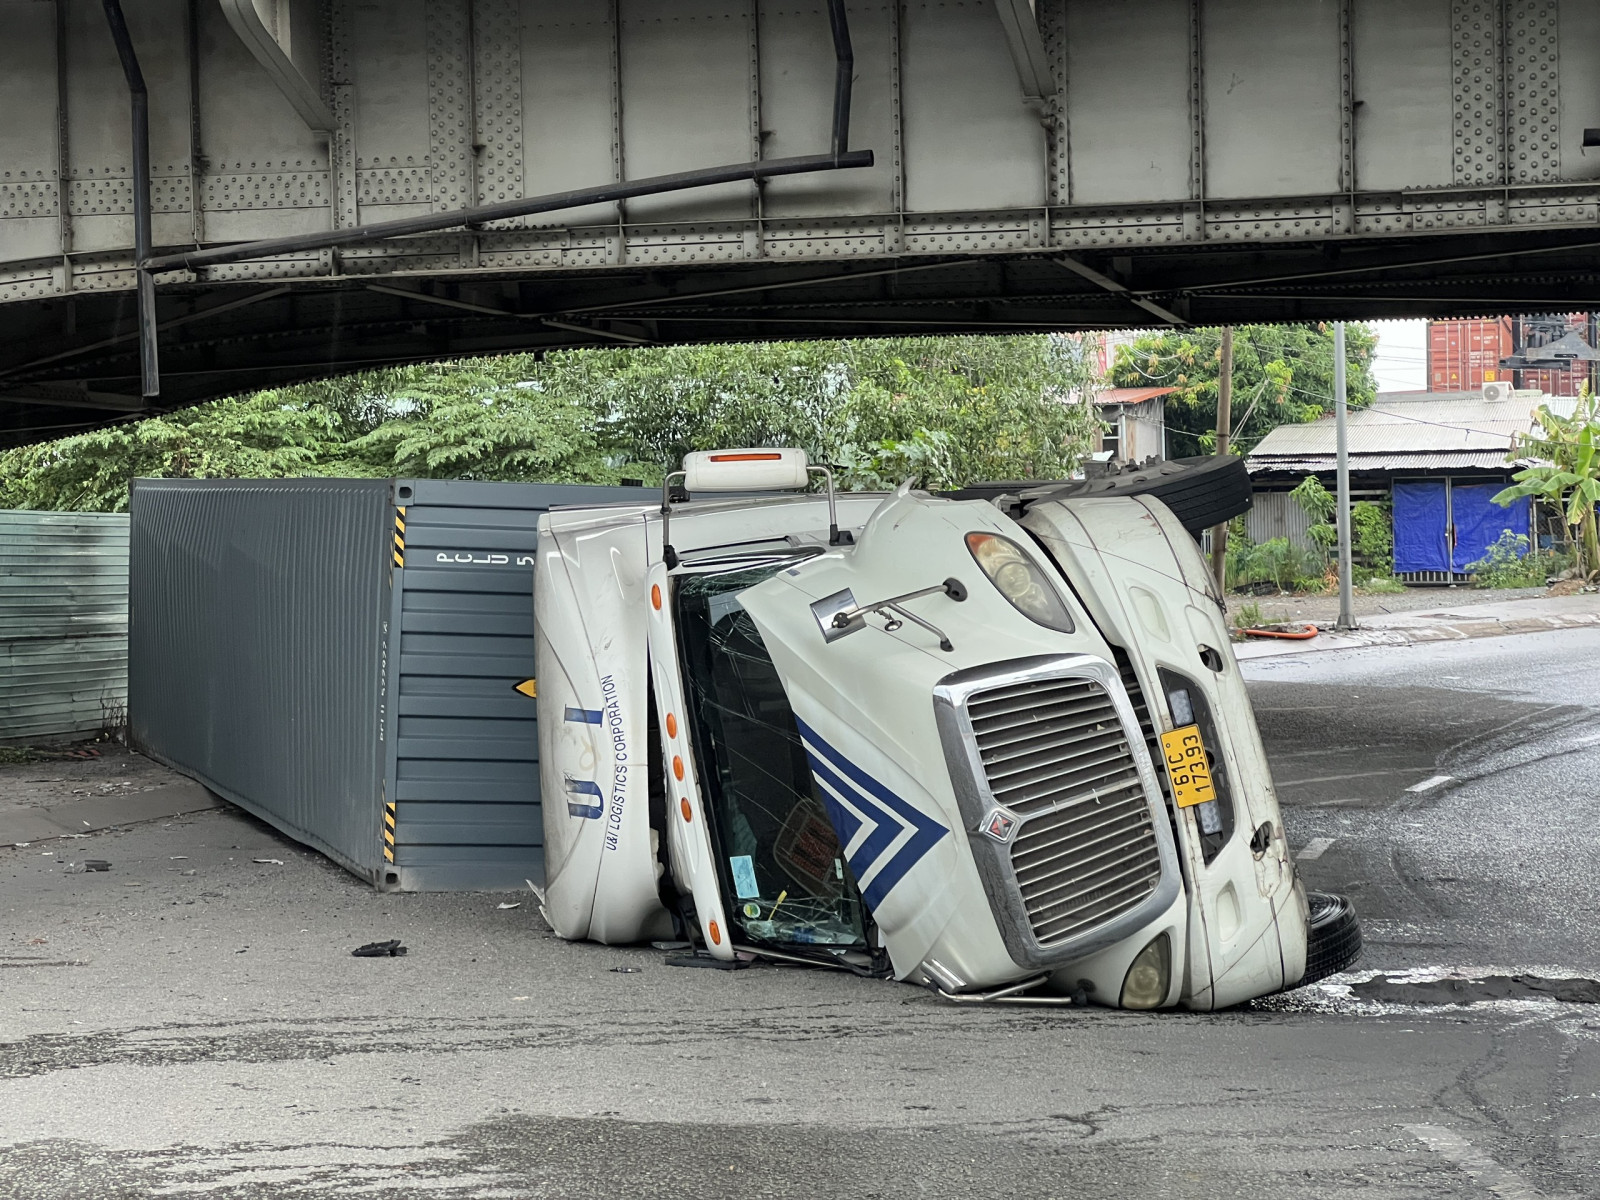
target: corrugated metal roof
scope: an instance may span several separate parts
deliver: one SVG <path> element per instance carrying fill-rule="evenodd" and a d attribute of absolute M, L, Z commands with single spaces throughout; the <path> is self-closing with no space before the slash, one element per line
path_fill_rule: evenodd
<path fill-rule="evenodd" d="M 126 514 L 0 511 L 0 740 L 18 740 L 93 732 L 122 720 L 127 698 L 128 518 Z"/>
<path fill-rule="evenodd" d="M 1520 395 L 1497 401 L 1486 400 L 1481 392 L 1460 393 L 1381 393 L 1372 407 L 1348 413 L 1347 437 L 1350 453 L 1383 454 L 1478 451 L 1508 453 L 1513 433 L 1530 430 L 1534 409 L 1547 402 L 1555 412 L 1568 416 L 1575 405 L 1574 398 Z M 1336 452 L 1336 426 L 1332 415 L 1313 422 L 1279 426 L 1259 442 L 1249 460 L 1298 455 L 1318 456 Z"/>
<path fill-rule="evenodd" d="M 1508 463 L 1504 450 L 1481 451 L 1467 450 L 1454 452 L 1350 453 L 1349 466 L 1350 472 L 1373 472 L 1477 470 L 1499 470 L 1508 473 L 1517 469 L 1516 464 Z M 1246 468 L 1250 474 L 1283 473 L 1301 474 L 1331 472 L 1336 469 L 1336 454 L 1331 453 L 1320 455 L 1249 455 Z"/>
<path fill-rule="evenodd" d="M 1177 387 L 1163 387 L 1119 388 L 1106 389 L 1096 393 L 1095 404 L 1135 404 L 1175 392 Z"/>

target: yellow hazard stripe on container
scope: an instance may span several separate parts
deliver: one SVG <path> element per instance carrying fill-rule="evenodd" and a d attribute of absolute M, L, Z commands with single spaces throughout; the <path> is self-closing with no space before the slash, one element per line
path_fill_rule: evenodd
<path fill-rule="evenodd" d="M 394 846 L 395 842 L 396 814 L 396 805 L 391 802 L 385 804 L 384 815 L 384 828 L 383 832 L 384 842 L 383 852 L 385 861 L 392 864 L 395 860 Z"/>
<path fill-rule="evenodd" d="M 393 562 L 396 567 L 404 567 L 405 535 L 405 507 L 401 506 L 396 508 L 395 527 L 393 538 Z"/>

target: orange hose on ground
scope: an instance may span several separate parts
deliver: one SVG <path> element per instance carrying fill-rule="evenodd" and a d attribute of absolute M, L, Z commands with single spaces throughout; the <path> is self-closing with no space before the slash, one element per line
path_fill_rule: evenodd
<path fill-rule="evenodd" d="M 1306 640 L 1317 636 L 1320 631 L 1315 625 L 1307 624 L 1303 632 L 1287 632 L 1259 629 L 1242 629 L 1243 634 L 1247 636 L 1300 640 Z"/>

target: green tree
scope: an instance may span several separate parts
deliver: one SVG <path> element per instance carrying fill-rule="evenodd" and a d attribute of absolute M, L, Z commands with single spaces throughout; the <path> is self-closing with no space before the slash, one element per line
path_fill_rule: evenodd
<path fill-rule="evenodd" d="M 799 445 L 817 461 L 836 464 L 845 487 L 883 487 L 915 474 L 929 487 L 956 486 L 979 479 L 1065 477 L 1088 450 L 1098 419 L 1086 399 L 1094 383 L 1084 343 L 1075 338 L 1028 336 L 937 338 L 576 351 L 508 356 L 378 370 L 206 404 L 181 412 L 0 454 L 0 507 L 122 509 L 133 477 L 389 476 L 602 483 L 633 475 L 656 481 L 689 450 L 740 445 Z"/>
<path fill-rule="evenodd" d="M 1096 383 L 1083 342 L 1058 336 L 912 338 L 569 352 L 548 355 L 535 377 L 543 388 L 592 403 L 602 415 L 602 438 L 615 452 L 653 477 L 675 465 L 687 451 L 739 445 L 797 445 L 815 460 L 838 465 L 846 486 L 874 487 L 915 473 L 930 487 L 956 486 L 981 478 L 1044 478 L 1066 476 L 1088 451 L 1098 418 L 1082 400 Z"/>
<path fill-rule="evenodd" d="M 291 389 L 220 401 L 160 417 L 110 427 L 46 443 L 0 452 L 0 508 L 112 511 L 126 510 L 130 480 L 136 477 L 197 478 L 228 477 L 275 477 L 334 473 L 325 469 L 344 444 L 343 422 L 335 412 L 300 398 Z"/>
<path fill-rule="evenodd" d="M 600 446 L 595 409 L 586 400 L 549 389 L 537 373 L 533 379 L 514 380 L 508 377 L 527 372 L 507 368 L 533 365 L 489 361 L 496 369 L 484 369 L 480 360 L 451 368 L 408 371 L 386 395 L 389 416 L 348 446 L 348 459 L 358 474 L 527 482 L 616 483 L 620 475 Z"/>
<path fill-rule="evenodd" d="M 1331 324 L 1313 325 L 1248 325 L 1235 329 L 1231 444 L 1243 455 L 1276 425 L 1312 421 L 1333 408 L 1333 329 Z M 1208 453 L 1214 451 L 1221 341 L 1219 328 L 1142 333 L 1132 344 L 1119 347 L 1109 377 L 1115 387 L 1171 386 L 1178 389 L 1166 397 L 1166 423 L 1174 439 L 1173 455 Z M 1367 326 L 1355 323 L 1346 325 L 1347 399 L 1352 409 L 1369 405 L 1377 394 L 1370 366 L 1377 338 Z"/>
<path fill-rule="evenodd" d="M 1600 415 L 1595 397 L 1585 384 L 1570 417 L 1561 416 L 1544 403 L 1533 414 L 1535 429 L 1514 434 L 1508 461 L 1542 460 L 1513 473 L 1513 485 L 1496 494 L 1493 501 L 1504 506 L 1531 496 L 1546 501 L 1561 511 L 1573 542 L 1576 566 L 1587 579 L 1600 571 L 1600 538 L 1597 534 L 1595 506 L 1600 500 Z"/>

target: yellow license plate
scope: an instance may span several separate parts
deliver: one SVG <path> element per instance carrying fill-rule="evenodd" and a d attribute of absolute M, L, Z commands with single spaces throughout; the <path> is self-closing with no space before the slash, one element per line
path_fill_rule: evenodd
<path fill-rule="evenodd" d="M 1180 808 L 1189 807 L 1217 799 L 1207 754 L 1197 725 L 1189 725 L 1161 734 L 1163 752 L 1175 803 Z"/>

